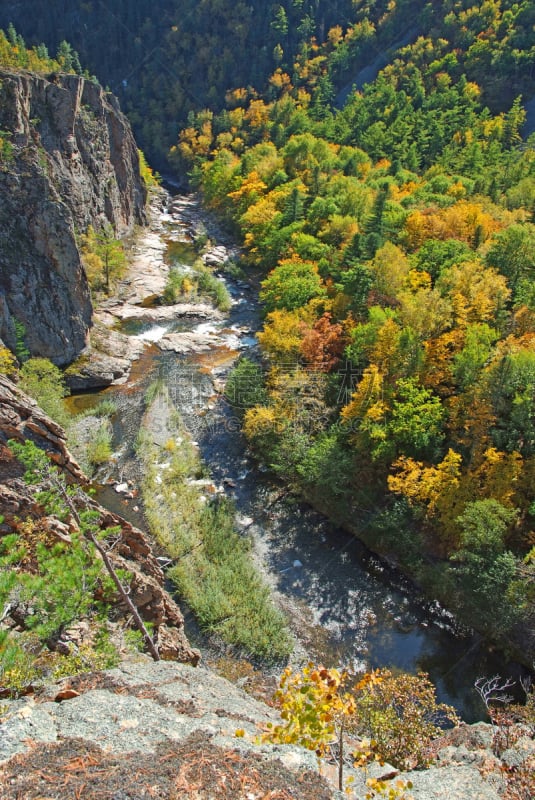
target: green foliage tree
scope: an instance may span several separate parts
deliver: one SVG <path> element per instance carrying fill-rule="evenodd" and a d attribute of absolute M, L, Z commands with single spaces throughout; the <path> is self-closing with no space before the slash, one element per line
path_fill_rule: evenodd
<path fill-rule="evenodd" d="M 514 348 L 509 352 L 498 353 L 485 376 L 485 384 L 489 391 L 495 413 L 495 423 L 492 429 L 492 436 L 497 446 L 510 452 L 517 451 L 526 457 L 535 454 L 535 354 L 530 346 Z"/>
<path fill-rule="evenodd" d="M 380 756 L 400 769 L 426 766 L 430 763 L 429 748 L 431 741 L 442 733 L 443 728 L 460 722 L 452 706 L 436 703 L 436 691 L 426 674 L 411 675 L 404 673 L 395 675 L 389 670 L 380 670 L 372 674 L 372 679 L 363 681 L 361 690 L 356 699 L 356 713 L 360 730 L 371 738 Z"/>
<path fill-rule="evenodd" d="M 234 408 L 241 410 L 246 410 L 254 406 L 267 404 L 268 398 L 267 392 L 264 386 L 264 375 L 262 370 L 259 365 L 247 358 L 241 358 L 230 374 L 225 387 L 225 395 Z"/>
<path fill-rule="evenodd" d="M 481 323 L 468 326 L 466 330 L 464 347 L 453 358 L 453 372 L 456 380 L 462 390 L 466 390 L 477 382 L 482 369 L 489 360 L 492 353 L 492 346 L 498 338 L 498 332 L 485 323 Z"/>
<path fill-rule="evenodd" d="M 16 340 L 15 345 L 15 354 L 19 362 L 22 363 L 26 361 L 31 355 L 26 343 L 26 328 L 24 324 L 15 318 L 14 324 Z"/>
<path fill-rule="evenodd" d="M 506 549 L 506 536 L 517 516 L 517 511 L 505 507 L 493 498 L 470 502 L 457 520 L 461 533 L 461 547 L 452 557 L 452 573 L 462 589 L 462 602 L 468 607 L 464 610 L 469 619 L 476 620 L 480 629 L 505 632 L 521 617 L 520 596 L 517 581 L 517 562 L 512 553 Z"/>
<path fill-rule="evenodd" d="M 297 259 L 290 259 L 280 263 L 262 283 L 260 297 L 267 311 L 273 311 L 277 309 L 285 309 L 289 311 L 302 307 L 311 299 L 326 294 L 317 268 L 315 264 Z"/>
<path fill-rule="evenodd" d="M 56 55 L 56 59 L 62 69 L 66 72 L 74 72 L 78 74 L 83 73 L 78 54 L 66 40 L 62 40 L 59 45 Z"/>
<path fill-rule="evenodd" d="M 413 258 L 418 269 L 429 274 L 434 281 L 440 276 L 442 271 L 465 260 L 469 260 L 473 257 L 473 253 L 467 244 L 454 238 L 444 240 L 426 239 Z"/>
<path fill-rule="evenodd" d="M 496 268 L 509 279 L 514 301 L 519 298 L 519 291 L 526 282 L 532 283 L 535 279 L 535 224 L 524 223 L 511 225 L 495 237 L 486 256 L 487 264 Z"/>
<path fill-rule="evenodd" d="M 422 386 L 413 378 L 399 379 L 396 385 L 396 394 L 397 398 L 392 405 L 391 417 L 388 423 L 388 435 L 397 447 L 404 455 L 428 458 L 434 456 L 444 436 L 443 429 L 446 413 L 440 399 L 429 390 Z"/>

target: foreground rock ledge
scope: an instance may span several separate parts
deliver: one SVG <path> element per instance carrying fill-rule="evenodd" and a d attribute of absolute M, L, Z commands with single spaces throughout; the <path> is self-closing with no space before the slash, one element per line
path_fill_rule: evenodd
<path fill-rule="evenodd" d="M 314 753 L 287 746 L 256 746 L 253 741 L 259 734 L 258 726 L 274 719 L 274 712 L 208 670 L 179 664 L 142 662 L 123 664 L 120 668 L 73 679 L 71 683 L 80 695 L 62 702 L 53 702 L 61 686 L 50 687 L 44 701 L 27 700 L 10 702 L 7 717 L 0 726 L 0 794 L 1 798 L 77 797 L 76 790 L 84 787 L 83 798 L 118 797 L 122 798 L 169 797 L 227 798 L 250 797 L 305 798 L 328 799 L 333 796 L 324 780 L 320 778 Z M 246 733 L 243 738 L 236 737 L 235 731 L 240 728 Z"/>
<path fill-rule="evenodd" d="M 328 782 L 329 768 L 322 777 L 314 753 L 294 746 L 257 744 L 262 727 L 278 719 L 276 712 L 206 668 L 166 662 L 154 663 L 139 655 L 139 661 L 125 661 L 116 669 L 69 678 L 48 687 L 41 697 L 9 701 L 0 724 L 0 790 L 2 800 L 81 797 L 101 800 L 105 797 L 122 798 L 240 798 L 319 799 L 342 797 Z M 497 761 L 491 750 L 492 728 L 482 723 L 453 730 L 439 747 L 436 765 L 425 771 L 398 774 L 398 779 L 409 780 L 414 784 L 409 793 L 415 800 L 498 800 L 505 796 L 506 784 L 499 770 L 504 764 L 534 759 L 533 739 L 521 739 Z M 368 790 L 363 773 L 355 773 L 351 797 L 364 800 Z"/>

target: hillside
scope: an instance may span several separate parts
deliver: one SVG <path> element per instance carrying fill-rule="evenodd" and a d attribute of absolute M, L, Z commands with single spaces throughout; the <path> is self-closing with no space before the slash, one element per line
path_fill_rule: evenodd
<path fill-rule="evenodd" d="M 250 2 L 209 1 L 141 0 L 133 4 L 127 0 L 99 3 L 72 2 L 67 5 L 59 0 L 48 2 L 46 15 L 33 13 L 33 3 L 24 1 L 3 3 L 0 9 L 0 27 L 6 29 L 11 22 L 30 44 L 45 43 L 53 53 L 65 38 L 79 53 L 83 64 L 119 97 L 123 108 L 129 117 L 140 145 L 159 168 L 165 168 L 167 152 L 189 113 L 205 106 L 221 108 L 224 104 L 225 93 L 237 85 L 250 84 L 261 88 L 273 68 L 280 62 L 290 64 L 302 43 L 311 35 L 316 34 L 322 38 L 327 30 L 340 19 L 350 20 L 352 3 L 348 0 L 338 0 L 325 4 L 310 0 L 285 0 L 279 5 L 271 6 L 257 0 Z"/>
<path fill-rule="evenodd" d="M 477 6 L 469 2 L 438 3 L 421 0 L 371 0 L 320 2 L 316 0 L 284 0 L 271 6 L 259 1 L 179 2 L 172 0 L 129 2 L 118 0 L 106 3 L 49 1 L 46 15 L 34 14 L 31 1 L 4 2 L 0 10 L 0 26 L 6 30 L 11 22 L 32 46 L 44 42 L 53 53 L 65 39 L 79 52 L 83 65 L 119 96 L 141 146 L 160 169 L 166 168 L 167 152 L 192 111 L 208 108 L 216 112 L 224 107 L 226 93 L 240 86 L 262 94 L 270 87 L 269 77 L 276 68 L 289 75 L 295 85 L 301 61 L 310 57 L 313 71 L 321 75 L 324 59 L 317 46 L 329 41 L 329 76 L 317 85 L 318 102 L 328 105 L 345 86 L 344 98 L 352 84 L 375 78 L 374 64 L 382 67 L 396 60 L 399 47 L 420 37 L 440 43 L 439 48 L 421 44 L 418 58 L 437 72 L 448 72 L 455 81 L 463 74 L 482 88 L 484 102 L 494 111 L 507 110 L 515 96 L 522 94 L 525 102 L 535 95 L 533 8 L 527 0 L 519 3 L 502 0 Z"/>

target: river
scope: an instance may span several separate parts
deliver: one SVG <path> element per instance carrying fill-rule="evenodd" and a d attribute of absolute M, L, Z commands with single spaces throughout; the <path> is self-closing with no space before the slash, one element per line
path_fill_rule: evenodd
<path fill-rule="evenodd" d="M 260 326 L 260 315 L 254 289 L 247 282 L 222 276 L 232 297 L 232 306 L 227 317 L 218 321 L 191 319 L 165 323 L 136 320 L 123 324 L 122 330 L 149 343 L 140 360 L 135 362 L 128 384 L 108 388 L 104 395 L 113 399 L 119 410 L 113 420 L 116 461 L 110 477 L 140 479 L 133 446 L 141 421 L 144 390 L 157 377 L 163 379 L 213 478 L 235 500 L 237 527 L 252 538 L 257 562 L 288 618 L 297 641 L 296 659 L 310 658 L 327 666 L 344 665 L 355 669 L 385 667 L 427 673 L 437 688 L 438 700 L 453 704 L 467 722 L 484 718 L 484 712 L 472 684 L 480 676 L 517 674 L 519 669 L 485 647 L 478 636 L 457 631 L 451 617 L 435 605 L 423 602 L 409 583 L 351 536 L 330 524 L 325 518 L 286 492 L 284 487 L 254 461 L 239 430 L 239 421 L 218 390 L 238 354 L 256 348 L 254 333 Z M 160 351 L 154 342 L 173 330 L 211 336 L 210 349 L 185 355 Z M 164 213 L 161 234 L 167 244 L 166 259 L 191 263 L 192 250 L 188 242 L 176 244 L 185 234 L 182 220 Z M 99 500 L 135 523 L 144 525 L 137 498 L 127 500 L 107 486 L 100 491 Z M 88 408 L 103 396 L 78 395 L 70 399 L 70 410 Z M 187 635 L 201 650 L 208 645 L 191 624 Z"/>

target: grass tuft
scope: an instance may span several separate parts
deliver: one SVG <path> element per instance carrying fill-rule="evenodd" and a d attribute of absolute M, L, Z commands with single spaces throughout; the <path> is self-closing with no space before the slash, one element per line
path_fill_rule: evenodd
<path fill-rule="evenodd" d="M 182 444 L 173 449 L 157 448 L 146 440 L 139 452 L 145 463 L 143 491 L 145 511 L 152 533 L 177 564 L 168 572 L 180 594 L 194 613 L 202 629 L 219 637 L 242 653 L 265 662 L 280 662 L 288 657 L 292 648 L 284 616 L 274 605 L 269 589 L 254 567 L 249 540 L 234 531 L 234 507 L 226 498 L 214 494 L 212 500 L 201 500 L 202 488 L 191 483 L 203 470 L 196 451 L 188 442 L 186 431 L 179 429 Z"/>

